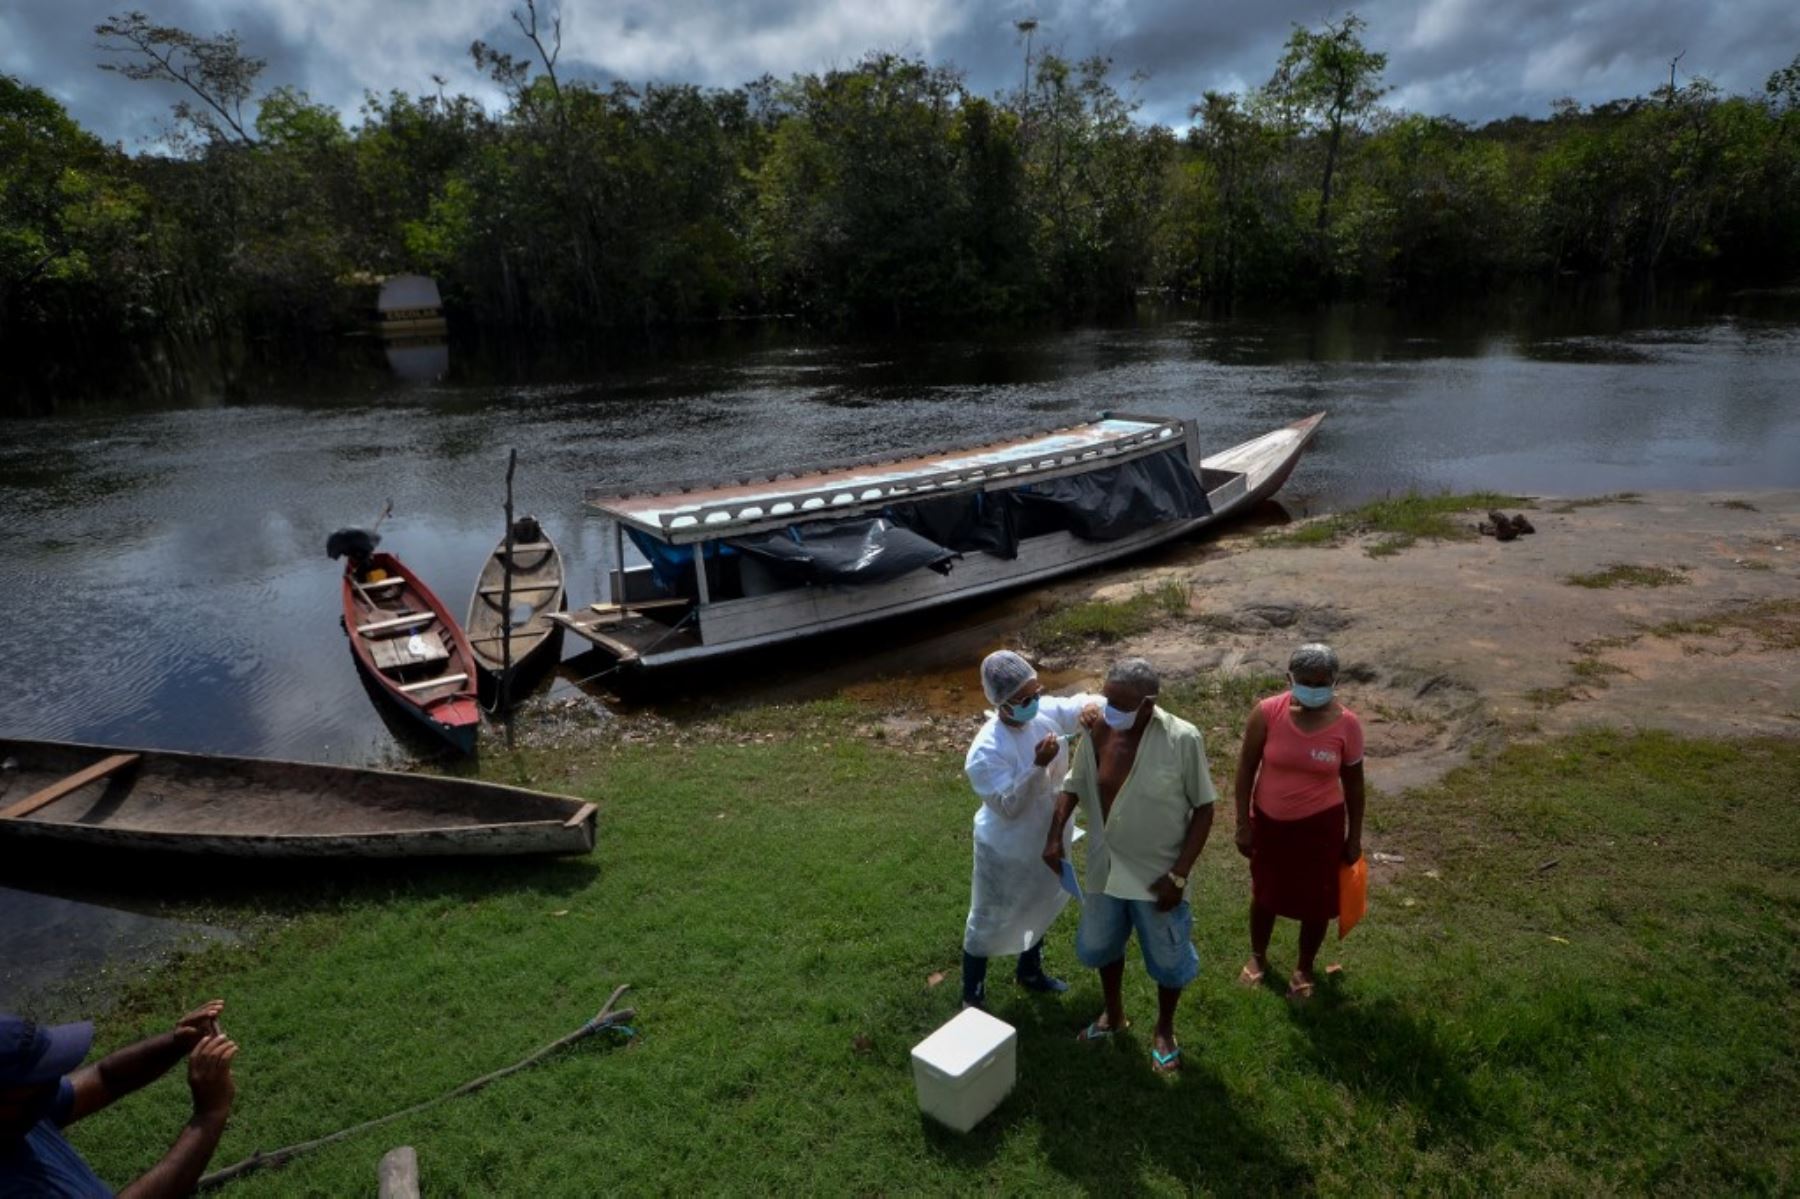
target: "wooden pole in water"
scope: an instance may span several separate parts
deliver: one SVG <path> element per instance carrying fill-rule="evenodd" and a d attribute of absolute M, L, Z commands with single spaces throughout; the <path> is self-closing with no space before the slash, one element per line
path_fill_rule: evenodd
<path fill-rule="evenodd" d="M 504 553 L 504 565 L 502 589 L 502 668 L 499 684 L 499 701 L 505 720 L 508 749 L 513 747 L 513 728 L 510 711 L 510 689 L 512 662 L 511 647 L 512 631 L 512 597 L 514 534 L 513 482 L 517 456 L 515 448 L 510 450 L 506 478 Z"/>

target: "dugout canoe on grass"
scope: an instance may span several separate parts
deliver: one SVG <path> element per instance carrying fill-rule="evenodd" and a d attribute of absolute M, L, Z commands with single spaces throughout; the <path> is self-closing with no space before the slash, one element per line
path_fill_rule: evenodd
<path fill-rule="evenodd" d="M 596 845 L 596 808 L 589 802 L 498 784 L 372 769 L 153 750 L 121 749 L 64 742 L 0 739 L 0 843 L 86 846 L 262 859 L 363 858 L 585 854 Z"/>

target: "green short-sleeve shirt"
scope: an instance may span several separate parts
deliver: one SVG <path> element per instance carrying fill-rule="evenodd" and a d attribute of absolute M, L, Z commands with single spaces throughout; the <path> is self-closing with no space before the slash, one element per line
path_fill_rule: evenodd
<path fill-rule="evenodd" d="M 1098 770 L 1092 737 L 1082 737 L 1061 790 L 1076 795 L 1083 809 L 1089 834 L 1085 889 L 1124 899 L 1153 899 L 1150 885 L 1172 868 L 1183 846 L 1194 810 L 1217 801 L 1200 732 L 1195 726 L 1158 707 L 1143 734 L 1132 769 L 1114 801 L 1109 818 L 1103 820 L 1097 782 Z"/>

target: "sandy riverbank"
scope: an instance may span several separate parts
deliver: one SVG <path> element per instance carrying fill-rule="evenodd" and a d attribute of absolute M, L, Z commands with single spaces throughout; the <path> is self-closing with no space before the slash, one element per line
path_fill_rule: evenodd
<path fill-rule="evenodd" d="M 1800 491 L 1735 494 L 1662 493 L 1601 502 L 1540 498 L 1527 509 L 1538 532 L 1505 544 L 1487 537 L 1420 543 L 1392 556 L 1371 557 L 1368 537 L 1317 547 L 1272 544 L 1268 536 L 1238 535 L 1199 547 L 1190 560 L 1098 578 L 1061 589 L 1060 602 L 1117 601 L 1172 581 L 1189 588 L 1188 612 L 1138 635 L 1045 660 L 1058 676 L 1092 682 L 1107 661 L 1130 652 L 1148 657 L 1172 677 L 1213 670 L 1280 674 L 1292 645 L 1317 638 L 1337 646 L 1346 668 L 1345 696 L 1366 718 L 1378 785 L 1390 792 L 1433 780 L 1465 760 L 1476 746 L 1599 725 L 1725 737 L 1800 734 Z M 1570 581 L 1619 565 L 1669 572 L 1663 585 L 1580 586 Z"/>
<path fill-rule="evenodd" d="M 1132 653 L 1148 657 L 1173 681 L 1208 672 L 1280 676 L 1292 646 L 1310 639 L 1336 645 L 1345 664 L 1344 694 L 1369 726 L 1373 781 L 1390 794 L 1427 783 L 1504 742 L 1539 739 L 1591 726 L 1721 737 L 1800 735 L 1800 490 L 1532 499 L 1525 507 L 1538 532 L 1505 544 L 1472 534 L 1480 512 L 1467 514 L 1468 540 L 1424 540 L 1394 555 L 1370 556 L 1378 535 L 1313 546 L 1291 544 L 1296 527 L 1243 530 L 1051 586 L 967 617 L 967 625 L 901 648 L 871 645 L 869 659 L 856 671 L 824 667 L 804 686 L 785 684 L 761 703 L 841 696 L 876 715 L 870 728 L 885 740 L 924 751 L 961 748 L 984 708 L 974 668 L 982 653 L 1005 644 L 1030 649 L 1055 688 L 1095 687 L 1108 662 Z M 1119 603 L 1172 584 L 1187 589 L 1187 607 L 1130 636 L 1051 649 L 1034 646 L 1048 616 L 1082 603 Z M 623 721 L 627 738 L 704 738 L 717 730 L 705 719 L 644 727 L 640 719 Z M 1662 573 L 1661 585 L 1582 586 L 1569 581 L 1618 566 Z M 579 721 L 558 740 L 580 739 Z"/>

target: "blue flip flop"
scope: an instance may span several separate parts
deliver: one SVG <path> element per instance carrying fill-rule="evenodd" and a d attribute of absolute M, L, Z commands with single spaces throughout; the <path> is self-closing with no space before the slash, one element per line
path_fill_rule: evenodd
<path fill-rule="evenodd" d="M 1166 1055 L 1152 1046 L 1151 1054 L 1154 1070 L 1159 1073 L 1172 1073 L 1181 1068 L 1181 1049 L 1178 1044 L 1173 1050 Z"/>

